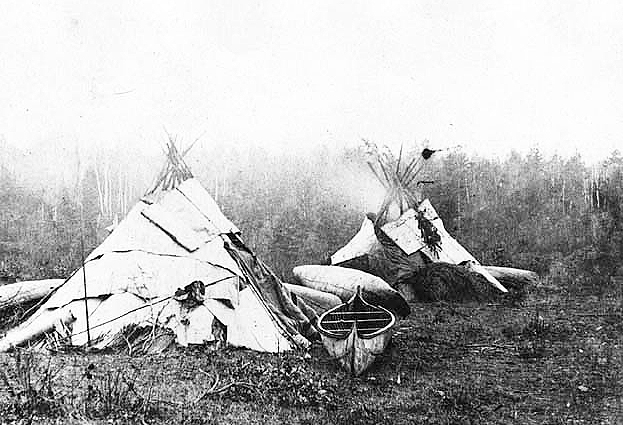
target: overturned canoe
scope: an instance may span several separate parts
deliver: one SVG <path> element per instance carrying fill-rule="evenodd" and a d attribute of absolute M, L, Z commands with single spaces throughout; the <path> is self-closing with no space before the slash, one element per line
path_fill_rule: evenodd
<path fill-rule="evenodd" d="M 536 285 L 539 281 L 539 275 L 535 272 L 528 270 L 507 267 L 491 266 L 483 266 L 490 274 L 504 285 L 517 290 L 529 285 Z"/>
<path fill-rule="evenodd" d="M 385 308 L 369 304 L 362 298 L 361 289 L 357 288 L 355 295 L 347 302 L 336 307 L 324 313 L 319 319 L 318 328 L 325 348 L 331 357 L 335 358 L 343 368 L 357 376 L 364 372 L 385 349 L 391 340 L 391 331 L 396 322 L 394 314 Z"/>
<path fill-rule="evenodd" d="M 316 290 L 330 293 L 336 295 L 344 302 L 348 302 L 356 292 L 358 287 L 361 288 L 362 294 L 372 304 L 381 306 L 404 318 L 410 314 L 410 308 L 406 300 L 384 280 L 371 274 L 355 269 L 336 266 L 316 265 L 304 265 L 293 268 L 293 273 L 299 284 Z"/>
<path fill-rule="evenodd" d="M 33 302 L 42 299 L 52 291 L 64 283 L 65 279 L 43 279 L 45 280 L 24 281 L 0 286 L 0 311 L 10 307 L 15 307 L 29 302 Z"/>
<path fill-rule="evenodd" d="M 284 283 L 284 286 L 295 296 L 300 298 L 319 315 L 332 308 L 342 304 L 342 302 L 340 298 L 334 294 L 317 290 L 304 286 Z"/>

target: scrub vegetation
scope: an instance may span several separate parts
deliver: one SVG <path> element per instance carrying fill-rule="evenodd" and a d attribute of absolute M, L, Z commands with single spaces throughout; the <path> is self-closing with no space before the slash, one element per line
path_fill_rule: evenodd
<path fill-rule="evenodd" d="M 343 373 L 316 343 L 310 351 L 273 355 L 233 349 L 209 352 L 200 347 L 179 349 L 161 356 L 132 356 L 103 353 L 64 352 L 51 355 L 21 351 L 0 355 L 0 423 L 296 423 L 300 424 L 453 423 L 504 424 L 623 423 L 623 156 L 616 151 L 599 164 L 587 166 L 580 156 L 543 158 L 536 149 L 525 155 L 514 153 L 503 159 L 473 157 L 456 150 L 432 158 L 422 173 L 424 196 L 429 197 L 452 235 L 484 264 L 524 268 L 538 272 L 542 279 L 521 301 L 489 303 L 471 301 L 411 303 L 412 314 L 397 327 L 391 349 L 361 378 L 352 378 Z M 287 282 L 295 265 L 320 263 L 357 233 L 364 213 L 376 210 L 385 192 L 366 167 L 362 149 L 333 152 L 326 148 L 303 154 L 276 155 L 257 148 L 238 153 L 232 147 L 197 147 L 188 154 L 190 167 L 238 227 L 248 245 Z M 88 160 L 68 159 L 63 179 L 42 178 L 22 177 L 29 156 L 6 145 L 0 163 L 0 275 L 5 281 L 67 276 L 81 264 L 81 239 L 87 254 L 106 236 L 105 228 L 121 218 L 146 189 L 159 164 L 157 160 L 115 152 L 98 153 Z M 144 165 L 154 161 L 153 171 Z"/>
<path fill-rule="evenodd" d="M 412 314 L 398 325 L 391 348 L 362 376 L 354 379 L 341 370 L 316 343 L 309 352 L 272 354 L 233 349 L 212 352 L 199 347 L 177 350 L 156 356 L 131 356 L 107 353 L 68 352 L 51 355 L 20 351 L 0 356 L 0 422 L 5 423 L 166 423 L 199 424 L 205 423 L 382 424 L 428 423 L 433 424 L 613 424 L 623 422 L 623 357 L 623 294 L 603 290 L 600 296 L 544 287 L 521 306 L 485 305 L 474 303 L 411 303 Z"/>

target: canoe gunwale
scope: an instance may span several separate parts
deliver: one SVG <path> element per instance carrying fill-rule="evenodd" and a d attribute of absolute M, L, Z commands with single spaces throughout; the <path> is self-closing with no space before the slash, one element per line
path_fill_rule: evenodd
<path fill-rule="evenodd" d="M 359 288 L 358 291 L 346 302 L 327 311 L 320 316 L 318 320 L 318 331 L 323 335 L 327 337 L 339 340 L 347 339 L 355 330 L 356 334 L 356 337 L 362 339 L 372 339 L 391 330 L 391 329 L 396 323 L 396 317 L 391 311 L 381 306 L 374 306 L 365 301 L 361 296 Z M 345 306 L 353 303 L 358 298 L 363 305 L 387 314 L 391 320 L 388 324 L 374 332 L 366 334 L 361 334 L 357 329 L 357 319 L 355 318 L 351 326 L 350 331 L 345 333 L 342 331 L 339 333 L 334 332 L 323 327 L 323 320 L 329 315 L 333 313 L 339 313 L 339 310 Z"/>

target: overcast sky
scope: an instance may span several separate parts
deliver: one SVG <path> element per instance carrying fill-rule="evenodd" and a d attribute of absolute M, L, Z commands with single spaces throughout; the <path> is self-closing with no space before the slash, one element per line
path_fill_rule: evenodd
<path fill-rule="evenodd" d="M 0 17 L 0 136 L 10 143 L 28 147 L 41 143 L 72 144 L 139 144 L 158 147 L 164 137 L 163 127 L 189 141 L 204 133 L 203 144 L 218 141 L 244 146 L 252 143 L 278 149 L 318 145 L 354 145 L 363 138 L 390 145 L 428 139 L 434 147 L 461 145 L 466 149 L 499 154 L 537 146 L 546 153 L 574 154 L 577 150 L 589 159 L 598 159 L 623 144 L 623 1 L 462 1 L 348 2 L 344 1 L 274 2 L 211 1 L 158 3 L 150 1 L 3 2 Z"/>

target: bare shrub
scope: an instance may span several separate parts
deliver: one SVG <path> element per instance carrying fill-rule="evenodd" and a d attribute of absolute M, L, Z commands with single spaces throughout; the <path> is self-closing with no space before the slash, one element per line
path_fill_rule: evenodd
<path fill-rule="evenodd" d="M 113 370 L 108 370 L 100 372 L 95 364 L 91 363 L 84 369 L 83 380 L 85 384 L 84 391 L 78 399 L 80 404 L 78 408 L 81 414 L 88 418 L 108 418 L 117 417 L 125 419 L 135 419 L 147 417 L 161 417 L 164 413 L 165 409 L 154 390 L 153 385 L 144 386 L 140 381 L 140 369 L 133 364 L 128 371 L 128 368 Z"/>
<path fill-rule="evenodd" d="M 4 385 L 8 398 L 0 402 L 0 412 L 5 415 L 21 418 L 31 418 L 39 416 L 59 416 L 64 413 L 64 395 L 55 387 L 55 379 L 58 374 L 59 370 L 52 370 L 50 356 L 44 362 L 34 353 L 30 351 L 17 349 L 11 353 L 12 367 L 0 371 L 0 382 Z"/>

